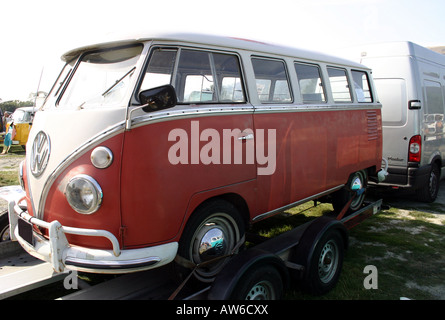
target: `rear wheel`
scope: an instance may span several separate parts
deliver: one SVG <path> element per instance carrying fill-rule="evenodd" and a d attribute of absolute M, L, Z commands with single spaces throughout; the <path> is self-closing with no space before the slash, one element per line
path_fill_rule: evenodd
<path fill-rule="evenodd" d="M 221 270 L 227 262 L 231 253 L 244 234 L 244 223 L 235 207 L 226 201 L 218 200 L 217 201 L 206 204 L 199 208 L 192 216 L 188 222 L 181 238 L 178 251 L 181 256 L 196 265 L 208 263 L 196 270 L 195 275 L 200 281 L 207 282 L 213 281 L 215 277 Z M 213 263 L 208 261 L 215 260 Z"/>
<path fill-rule="evenodd" d="M 439 189 L 440 177 L 440 172 L 439 167 L 435 164 L 433 164 L 430 171 L 428 180 L 426 184 L 421 188 L 417 190 L 417 197 L 419 201 L 426 202 L 431 203 L 429 202 L 434 202 L 437 197 Z"/>
<path fill-rule="evenodd" d="M 366 189 L 367 183 L 367 176 L 366 172 L 362 170 L 354 173 L 355 174 L 351 175 L 346 185 L 346 187 L 336 192 L 332 196 L 332 204 L 336 212 L 340 212 L 345 206 L 353 195 L 353 193 L 349 190 L 356 191 L 362 189 Z M 348 209 L 348 212 L 352 212 L 358 210 L 362 205 L 365 199 L 365 192 L 363 191 L 362 193 L 356 196 L 352 201 Z"/>

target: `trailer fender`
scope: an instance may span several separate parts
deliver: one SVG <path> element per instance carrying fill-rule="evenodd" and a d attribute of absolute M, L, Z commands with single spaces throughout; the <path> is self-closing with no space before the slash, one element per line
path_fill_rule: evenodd
<path fill-rule="evenodd" d="M 314 221 L 305 231 L 298 245 L 289 257 L 290 261 L 304 267 L 303 272 L 298 274 L 299 278 L 292 275 L 292 278 L 298 282 L 302 282 L 304 288 L 314 294 L 323 294 L 329 291 L 336 283 L 341 270 L 344 250 L 348 248 L 348 232 L 345 226 L 338 220 L 324 216 Z M 321 267 L 316 263 L 320 259 L 314 255 L 320 256 L 322 250 L 332 250 L 330 241 L 333 241 L 333 246 L 339 246 L 335 249 L 340 253 L 337 274 L 332 276 L 332 279 L 325 279 L 317 281 L 318 276 L 317 271 Z"/>
<path fill-rule="evenodd" d="M 283 261 L 277 256 L 269 252 L 255 248 L 251 248 L 238 254 L 232 258 L 224 268 L 218 275 L 213 283 L 208 296 L 209 300 L 223 300 L 234 299 L 233 297 L 234 291 L 243 279 L 252 272 L 258 268 L 269 266 L 278 271 L 280 276 L 283 287 L 286 287 L 288 282 L 288 272 Z"/>

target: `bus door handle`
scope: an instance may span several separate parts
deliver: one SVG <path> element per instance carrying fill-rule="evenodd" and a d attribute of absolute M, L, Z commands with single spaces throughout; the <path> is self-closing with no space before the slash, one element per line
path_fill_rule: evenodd
<path fill-rule="evenodd" d="M 254 139 L 254 137 L 253 133 L 247 133 L 249 134 L 242 133 L 242 134 L 239 138 L 238 136 L 238 140 L 244 141 L 246 140 L 250 140 Z"/>

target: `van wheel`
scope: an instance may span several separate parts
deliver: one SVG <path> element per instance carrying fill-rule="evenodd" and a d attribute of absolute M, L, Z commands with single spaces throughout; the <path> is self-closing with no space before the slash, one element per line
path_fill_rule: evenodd
<path fill-rule="evenodd" d="M 346 187 L 332 194 L 332 204 L 334 209 L 337 213 L 341 211 L 350 199 L 353 194 L 348 190 L 355 190 L 359 189 L 366 188 L 367 184 L 367 175 L 365 171 L 359 171 L 350 176 L 348 181 Z M 358 210 L 362 205 L 365 199 L 365 191 L 358 196 L 356 196 L 349 206 L 348 212 L 352 212 Z"/>
<path fill-rule="evenodd" d="M 434 202 L 437 197 L 439 189 L 440 177 L 440 171 L 437 165 L 433 164 L 431 168 L 429 176 L 428 183 L 426 184 L 421 188 L 417 190 L 417 197 L 419 201 L 425 202 L 429 203 Z"/>
<path fill-rule="evenodd" d="M 9 222 L 8 211 L 6 210 L 0 213 L 0 242 L 10 241 L 10 231 Z"/>
<path fill-rule="evenodd" d="M 195 275 L 200 281 L 207 282 L 212 282 L 217 274 L 218 274 L 231 257 L 221 258 L 230 254 L 243 236 L 245 231 L 244 224 L 237 209 L 231 204 L 222 200 L 212 202 L 208 203 L 198 209 L 192 216 L 188 222 L 181 238 L 178 251 L 179 255 L 197 265 L 215 259 L 222 258 L 196 269 Z"/>

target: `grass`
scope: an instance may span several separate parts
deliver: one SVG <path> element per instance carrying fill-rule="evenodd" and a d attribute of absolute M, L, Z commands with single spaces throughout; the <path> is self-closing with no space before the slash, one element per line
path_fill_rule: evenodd
<path fill-rule="evenodd" d="M 25 153 L 24 149 L 20 146 L 11 146 L 10 151 L 4 155 L 0 155 L 1 159 L 6 160 L 7 164 L 6 164 L 1 167 L 0 178 L 0 187 L 12 185 L 19 185 L 18 168 L 16 163 L 19 163 L 24 157 Z"/>
<path fill-rule="evenodd" d="M 3 171 L 0 175 L 0 187 L 2 187 L 12 185 L 18 185 L 19 183 L 18 175 L 17 172 L 7 172 Z"/>

